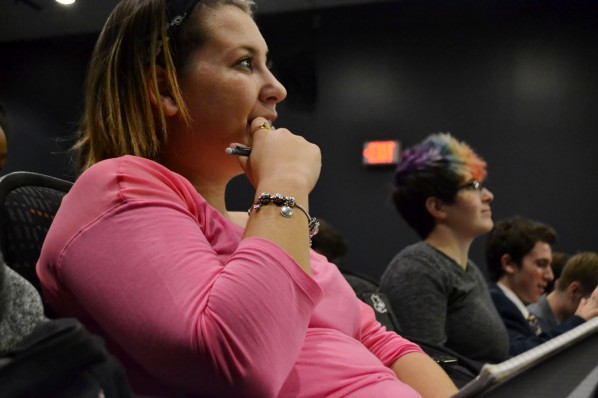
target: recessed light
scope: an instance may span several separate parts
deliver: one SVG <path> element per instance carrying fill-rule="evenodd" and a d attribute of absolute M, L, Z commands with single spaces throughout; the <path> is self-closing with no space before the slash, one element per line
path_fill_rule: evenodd
<path fill-rule="evenodd" d="M 69 5 L 74 4 L 76 0 L 56 0 L 56 2 L 57 2 L 64 5 Z"/>

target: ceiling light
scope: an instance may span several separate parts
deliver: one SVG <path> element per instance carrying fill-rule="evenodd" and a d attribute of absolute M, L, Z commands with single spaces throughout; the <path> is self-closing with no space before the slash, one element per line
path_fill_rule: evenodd
<path fill-rule="evenodd" d="M 74 4 L 76 0 L 56 0 L 56 2 L 57 2 L 64 5 L 69 5 Z"/>

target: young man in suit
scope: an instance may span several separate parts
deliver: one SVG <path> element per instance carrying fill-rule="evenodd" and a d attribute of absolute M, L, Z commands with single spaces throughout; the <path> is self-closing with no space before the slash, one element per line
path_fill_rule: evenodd
<path fill-rule="evenodd" d="M 490 278 L 493 282 L 490 286 L 491 297 L 508 331 L 510 346 L 509 352 L 512 356 L 520 354 L 552 338 L 565 332 L 598 315 L 598 293 L 594 293 L 590 298 L 582 300 L 578 309 L 573 316 L 551 330 L 543 330 L 535 316 L 528 310 L 526 306 L 539 300 L 548 285 L 554 278 L 551 268 L 552 248 L 556 240 L 556 232 L 550 226 L 522 217 L 514 217 L 496 223 L 487 240 L 486 253 L 487 266 Z"/>

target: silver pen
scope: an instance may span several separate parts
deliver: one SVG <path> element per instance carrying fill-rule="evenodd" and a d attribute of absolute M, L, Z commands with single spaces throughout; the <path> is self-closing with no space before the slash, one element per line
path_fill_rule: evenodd
<path fill-rule="evenodd" d="M 228 155 L 239 156 L 243 156 L 247 157 L 251 155 L 250 154 L 252 149 L 253 148 L 237 145 L 234 147 L 229 147 L 225 149 L 225 150 Z"/>

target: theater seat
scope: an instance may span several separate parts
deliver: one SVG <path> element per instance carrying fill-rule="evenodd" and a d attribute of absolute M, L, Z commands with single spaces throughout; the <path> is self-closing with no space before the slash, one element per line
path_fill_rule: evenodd
<path fill-rule="evenodd" d="M 64 196 L 71 189 L 72 183 L 58 178 L 32 172 L 18 171 L 6 175 L 0 178 L 0 249 L 7 265 L 31 283 L 37 290 L 41 291 L 40 283 L 37 277 L 35 268 L 45 237 Z"/>
<path fill-rule="evenodd" d="M 339 267 L 339 269 L 344 277 L 352 288 L 358 297 L 361 298 L 363 294 L 370 293 L 378 291 L 378 283 L 374 280 L 368 277 L 348 269 Z"/>

